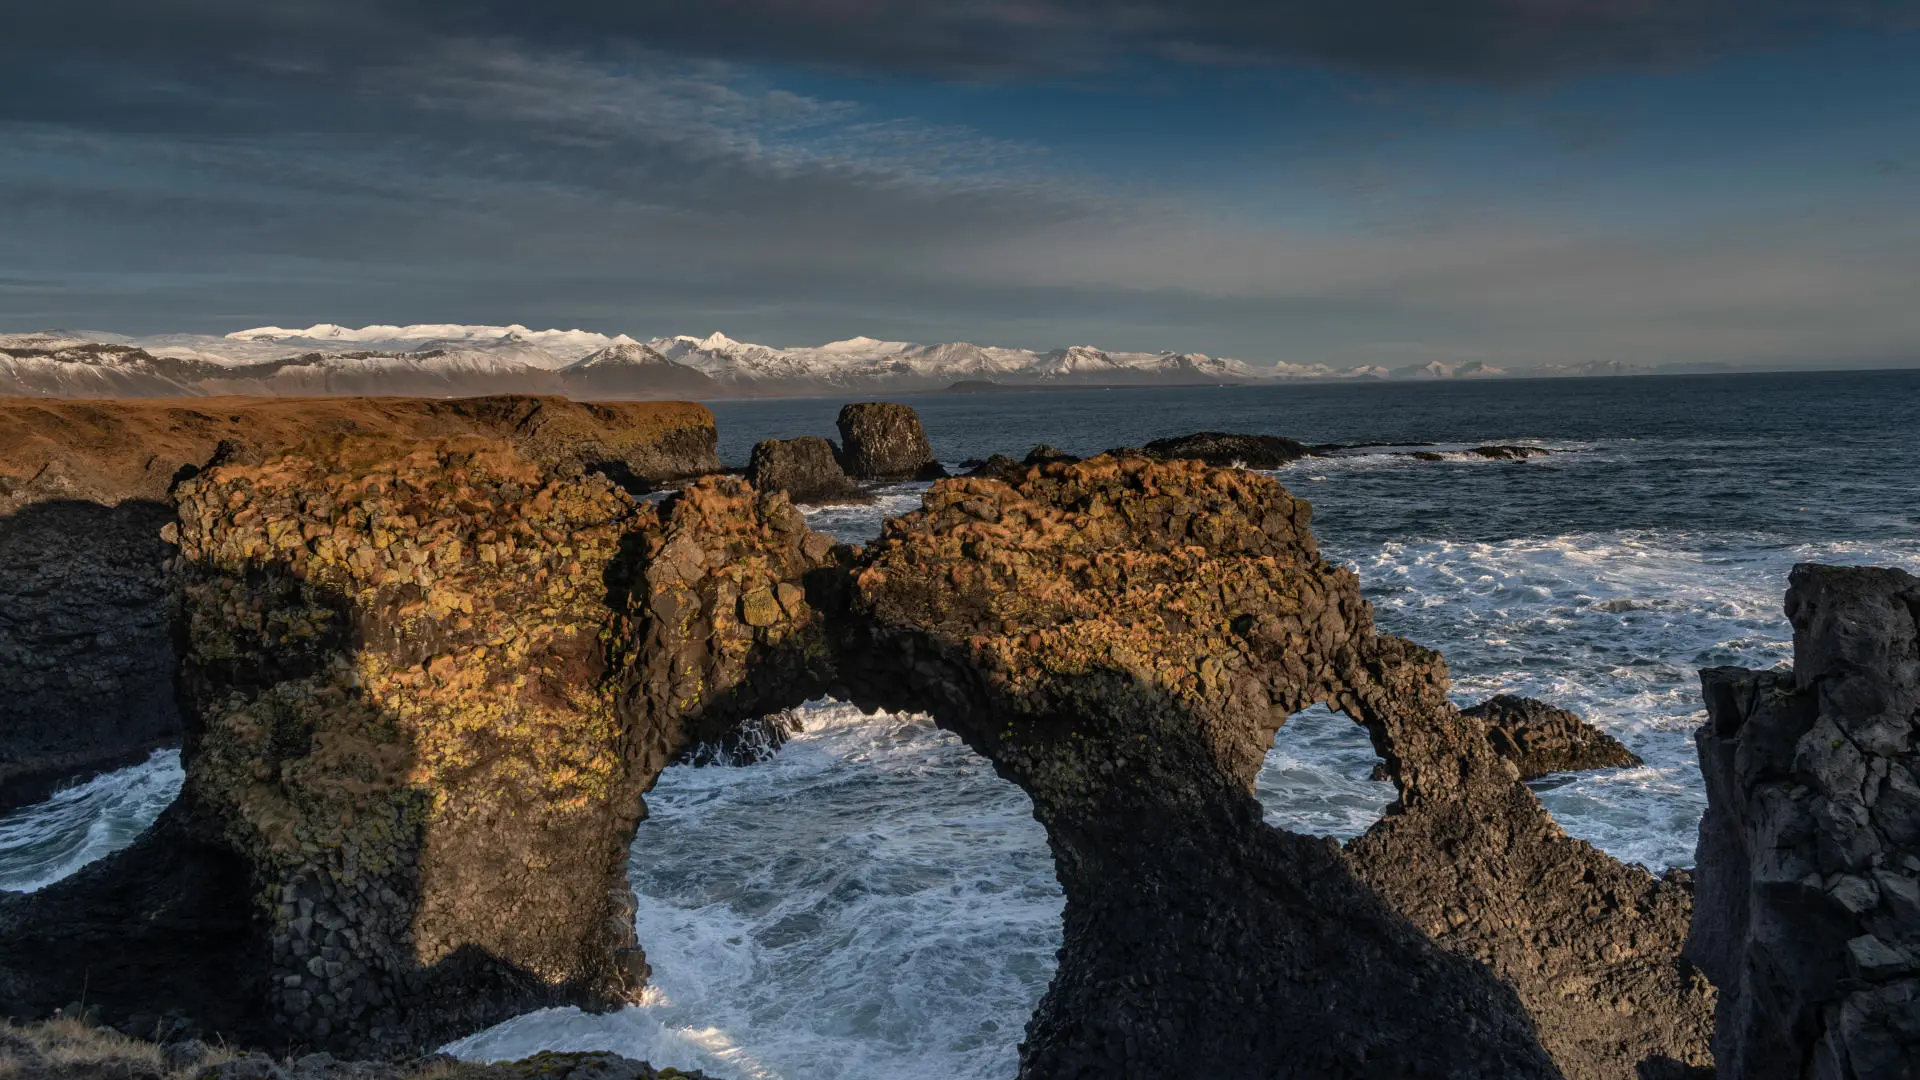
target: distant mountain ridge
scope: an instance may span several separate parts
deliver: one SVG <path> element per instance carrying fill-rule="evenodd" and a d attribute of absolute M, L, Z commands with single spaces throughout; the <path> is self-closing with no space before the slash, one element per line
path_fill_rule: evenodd
<path fill-rule="evenodd" d="M 219 336 L 174 334 L 137 338 L 87 331 L 50 331 L 0 336 L 0 396 L 131 397 L 214 395 L 370 395 L 457 396 L 510 392 L 616 399 L 700 398 L 932 390 L 963 382 L 1022 386 L 1247 385 L 1300 380 L 1461 379 L 1530 374 L 1626 374 L 1652 371 L 1618 363 L 1511 371 L 1480 362 L 1432 362 L 1393 369 L 1288 363 L 1266 366 L 1193 352 L 1124 352 L 1077 345 L 1044 352 L 963 342 L 928 344 L 857 337 L 816 346 L 780 348 L 736 340 L 721 333 L 648 339 L 573 329 L 534 330 L 522 325 L 378 324 L 356 329 L 329 323 L 302 328 L 256 327 Z"/>

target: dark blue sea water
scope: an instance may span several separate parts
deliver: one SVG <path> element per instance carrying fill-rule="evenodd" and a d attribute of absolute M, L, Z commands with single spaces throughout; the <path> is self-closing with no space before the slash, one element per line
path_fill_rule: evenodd
<path fill-rule="evenodd" d="M 1023 452 L 1040 441 L 1080 454 L 1203 429 L 1286 435 L 1308 442 L 1436 442 L 1442 452 L 1491 443 L 1534 443 L 1557 453 L 1522 462 L 1410 459 L 1407 447 L 1361 450 L 1297 462 L 1274 475 L 1313 503 L 1323 551 L 1357 569 L 1382 627 L 1445 652 L 1463 705 L 1498 692 L 1528 693 L 1579 711 L 1642 754 L 1646 766 L 1545 779 L 1535 790 L 1566 829 L 1624 859 L 1657 868 L 1689 864 L 1703 799 L 1690 739 L 1700 716 L 1696 669 L 1730 662 L 1765 668 L 1790 658 L 1790 634 L 1779 607 L 1789 567 L 1802 560 L 1920 567 L 1920 371 L 1501 382 L 947 394 L 909 396 L 943 461 Z M 632 864 L 640 935 L 657 973 L 646 1005 L 599 1017 L 561 1009 L 528 1015 L 455 1044 L 464 1057 L 518 1056 L 543 1048 L 609 1048 L 668 1064 L 759 1080 L 1010 1077 L 1021 1028 L 1052 973 L 1061 904 L 1044 838 L 1026 799 L 956 741 L 915 716 L 869 716 L 825 703 L 806 712 L 808 730 L 767 764 L 735 769 L 673 767 L 660 779 Z M 154 815 L 179 777 L 176 759 L 165 757 L 0 820 L 0 888 L 42 885 L 118 844 Z M 1298 716 L 1280 733 L 1258 785 L 1271 822 L 1301 831 L 1351 837 L 1375 819 L 1391 792 L 1366 778 L 1375 759 L 1360 730 L 1322 711 Z M 834 434 L 838 399 L 716 402 L 723 461 L 742 466 L 758 438 Z M 812 523 L 853 541 L 875 536 L 883 515 L 913 509 L 924 485 L 898 485 L 872 507 L 813 509 Z"/>

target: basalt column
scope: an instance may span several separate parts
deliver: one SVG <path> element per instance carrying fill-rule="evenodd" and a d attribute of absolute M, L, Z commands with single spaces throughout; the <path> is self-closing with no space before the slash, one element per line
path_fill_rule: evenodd
<path fill-rule="evenodd" d="M 1755 1080 L 1890 1080 L 1920 1075 L 1920 580 L 1899 570 L 1801 565 L 1793 570 L 1784 608 L 1795 630 L 1792 672 L 1716 668 L 1701 672 L 1709 720 L 1696 734 L 1709 800 L 1698 847 L 1700 894 L 1687 949 L 1721 989 L 1715 1047 L 1723 1074 Z"/>
<path fill-rule="evenodd" d="M 355 1051 L 419 1047 L 541 1004 L 615 1004 L 637 987 L 644 970 L 633 945 L 624 856 L 637 818 L 639 781 L 606 675 L 611 580 L 623 539 L 651 515 L 603 478 L 546 474 L 502 444 L 469 439 L 411 450 L 387 441 L 348 440 L 253 467 L 217 467 L 180 488 L 179 542 L 189 805 L 222 825 L 224 840 L 251 868 L 257 924 L 267 938 L 269 1014 L 286 1039 Z"/>

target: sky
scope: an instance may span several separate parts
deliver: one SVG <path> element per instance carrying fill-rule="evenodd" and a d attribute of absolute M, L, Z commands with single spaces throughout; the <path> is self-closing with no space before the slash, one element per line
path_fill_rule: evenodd
<path fill-rule="evenodd" d="M 1920 363 L 1920 0 L 547 0 L 67 0 L 0 7 L 0 330 L 85 329 L 140 334 L 337 323 L 513 323 L 653 335 L 713 332 L 784 347 L 850 337 L 1203 352 L 1261 363 L 1709 363 L 1842 367 Z"/>

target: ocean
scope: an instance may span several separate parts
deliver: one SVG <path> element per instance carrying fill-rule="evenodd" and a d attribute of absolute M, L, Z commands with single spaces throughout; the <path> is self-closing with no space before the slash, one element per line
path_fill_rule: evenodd
<path fill-rule="evenodd" d="M 1358 570 L 1380 626 L 1445 653 L 1463 706 L 1502 692 L 1535 696 L 1582 713 L 1647 759 L 1644 767 L 1544 778 L 1533 786 L 1567 831 L 1652 870 L 1689 865 L 1704 800 L 1690 736 L 1700 719 L 1696 669 L 1727 663 L 1771 668 L 1792 656 L 1781 600 L 1790 566 L 1805 561 L 1920 567 L 1920 371 L 1449 383 L 909 395 L 939 456 L 949 464 L 1046 442 L 1078 455 L 1201 429 L 1277 434 L 1312 443 L 1432 442 L 1442 461 L 1413 460 L 1409 446 L 1364 448 L 1294 463 L 1273 475 L 1312 502 L 1323 553 Z M 804 710 L 807 729 L 771 760 L 747 767 L 669 768 L 652 795 L 631 862 L 639 932 L 656 974 L 644 1004 L 605 1016 L 547 1009 L 456 1042 L 453 1053 L 479 1059 L 523 1056 L 541 1049 L 609 1049 L 668 1065 L 757 1080 L 1009 1077 L 1026 1019 L 1052 974 L 1061 902 L 1044 836 L 1025 797 L 952 737 L 916 715 L 868 715 L 824 701 Z M 39 888 L 130 840 L 170 799 L 181 778 L 177 754 L 166 753 L 0 819 L 0 888 Z M 1279 734 L 1256 787 L 1274 825 L 1345 838 L 1365 830 L 1391 796 L 1391 786 L 1366 779 L 1376 759 L 1360 728 L 1318 710 L 1295 717 Z M 839 399 L 716 402 L 723 462 L 740 466 L 760 437 L 834 434 Z M 925 484 L 890 487 L 875 506 L 811 510 L 812 525 L 855 542 L 876 535 L 883 516 L 913 509 Z M 1517 463 L 1458 454 L 1488 443 L 1535 443 L 1557 452 Z"/>

